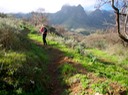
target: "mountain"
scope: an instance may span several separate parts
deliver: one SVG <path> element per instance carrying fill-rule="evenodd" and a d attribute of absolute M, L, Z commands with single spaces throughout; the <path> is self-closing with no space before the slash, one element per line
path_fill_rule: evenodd
<path fill-rule="evenodd" d="M 88 25 L 91 27 L 102 28 L 110 27 L 110 23 L 114 23 L 114 14 L 112 12 L 98 9 L 94 10 L 96 11 L 91 12 L 88 16 L 89 21 Z"/>
<path fill-rule="evenodd" d="M 62 25 L 68 28 L 83 27 L 85 27 L 88 21 L 87 16 L 87 15 L 84 9 L 81 5 L 75 6 L 64 5 L 61 9 L 61 10 L 55 13 L 49 15 L 49 17 L 48 17 L 50 22 L 52 23 L 50 24 L 57 24 Z"/>
<path fill-rule="evenodd" d="M 82 6 L 80 5 L 76 6 L 64 5 L 61 9 L 61 10 L 55 13 L 49 14 L 48 17 L 50 24 L 58 25 L 62 25 L 67 28 L 71 29 L 72 28 L 94 28 L 103 29 L 111 26 L 109 25 L 111 24 L 106 24 L 109 23 L 114 23 L 114 14 L 111 12 L 103 10 L 97 9 L 93 11 L 88 14 L 86 12 Z"/>
<path fill-rule="evenodd" d="M 31 13 L 11 13 L 9 14 L 17 18 L 30 18 L 31 17 Z"/>
<path fill-rule="evenodd" d="M 61 10 L 55 13 L 46 13 L 50 24 L 53 25 L 61 25 L 68 29 L 72 29 L 85 28 L 90 30 L 91 29 L 104 29 L 112 26 L 110 25 L 115 23 L 114 20 L 115 20 L 114 17 L 114 13 L 110 11 L 103 10 L 97 9 L 93 11 L 89 12 L 86 12 L 84 8 L 80 5 L 76 6 L 75 6 L 66 5 L 62 6 Z M 26 14 L 20 13 L 14 14 L 15 17 L 20 18 L 29 18 L 33 15 L 30 13 Z"/>

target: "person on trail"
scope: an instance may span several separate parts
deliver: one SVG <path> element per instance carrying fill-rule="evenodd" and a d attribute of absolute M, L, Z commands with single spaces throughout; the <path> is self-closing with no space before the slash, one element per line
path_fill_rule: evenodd
<path fill-rule="evenodd" d="M 44 45 L 47 45 L 46 37 L 47 35 L 47 29 L 43 24 L 42 27 L 40 29 L 41 35 L 42 33 L 42 38 Z"/>

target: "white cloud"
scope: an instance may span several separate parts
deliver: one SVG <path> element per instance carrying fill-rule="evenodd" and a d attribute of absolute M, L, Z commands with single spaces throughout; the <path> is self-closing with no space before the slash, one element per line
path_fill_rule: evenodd
<path fill-rule="evenodd" d="M 0 12 L 2 9 L 5 10 L 7 12 L 29 12 L 37 10 L 39 8 L 44 8 L 46 11 L 51 12 L 55 12 L 61 9 L 61 7 L 65 4 L 76 5 L 81 4 L 82 6 L 87 8 L 91 6 L 93 7 L 95 3 L 95 0 L 0 0 Z"/>

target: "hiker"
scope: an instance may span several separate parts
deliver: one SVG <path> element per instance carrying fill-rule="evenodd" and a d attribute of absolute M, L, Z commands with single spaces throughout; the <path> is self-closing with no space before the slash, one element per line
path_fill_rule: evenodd
<path fill-rule="evenodd" d="M 40 31 L 42 34 L 42 38 L 44 45 L 47 45 L 46 37 L 47 35 L 47 29 L 43 24 L 41 28 L 40 27 Z"/>

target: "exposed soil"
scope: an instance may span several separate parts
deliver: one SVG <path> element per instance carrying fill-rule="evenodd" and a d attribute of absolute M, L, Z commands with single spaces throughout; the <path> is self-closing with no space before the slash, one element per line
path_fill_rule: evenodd
<path fill-rule="evenodd" d="M 80 64 L 72 60 L 72 58 L 70 58 L 64 55 L 64 52 L 61 51 L 57 49 L 47 45 L 48 46 L 43 46 L 43 44 L 35 42 L 38 44 L 38 45 L 45 49 L 49 56 L 50 61 L 49 62 L 48 69 L 48 73 L 51 79 L 50 84 L 50 95 L 62 95 L 62 94 L 66 89 L 69 90 L 70 90 L 71 95 L 79 95 L 78 92 L 82 90 L 83 90 L 89 94 L 81 94 L 84 95 L 92 95 L 93 89 L 92 89 L 89 87 L 85 89 L 84 90 L 79 82 L 75 82 L 75 83 L 69 86 L 68 84 L 68 86 L 60 84 L 62 83 L 62 80 L 60 80 L 60 76 L 58 68 L 59 66 L 65 63 L 69 63 L 70 64 L 76 69 L 77 69 L 77 73 L 82 74 L 84 74 L 88 76 L 88 78 L 92 80 L 88 85 L 92 84 L 93 83 L 99 82 L 103 82 L 107 79 L 106 78 L 100 77 L 95 76 L 93 73 L 89 72 Z M 110 84 L 113 90 L 111 91 L 109 91 L 107 95 L 125 95 L 125 91 L 127 91 L 119 85 L 115 83 L 112 83 Z M 101 94 L 97 94 L 97 93 L 94 95 L 103 95 Z"/>
<path fill-rule="evenodd" d="M 59 73 L 58 68 L 61 63 L 60 64 L 61 59 L 62 61 L 64 56 L 62 52 L 57 49 L 51 48 L 52 47 L 47 47 L 48 52 L 50 59 L 50 64 L 48 66 L 49 74 L 51 78 L 51 94 L 49 95 L 61 95 L 62 91 L 63 93 L 66 88 L 67 87 L 62 86 L 61 84 L 61 80 L 59 78 Z"/>
<path fill-rule="evenodd" d="M 36 42 L 34 41 L 37 45 L 43 48 L 44 48 L 44 49 L 48 54 L 49 59 L 48 68 L 48 75 L 49 73 L 48 77 L 49 76 L 51 81 L 49 82 L 50 86 L 49 84 L 50 88 L 49 86 L 50 91 L 50 95 L 60 95 L 65 91 L 63 90 L 67 89 L 69 88 L 67 86 L 63 86 L 61 83 L 61 80 L 59 78 L 59 73 L 58 68 L 62 63 L 64 59 L 64 57 L 65 57 L 63 52 L 57 49 L 47 45 L 44 46 L 42 43 Z"/>

